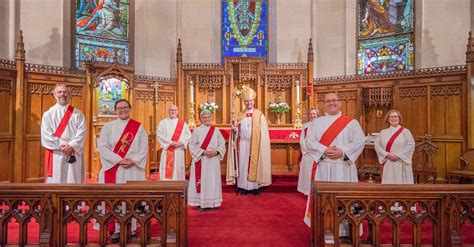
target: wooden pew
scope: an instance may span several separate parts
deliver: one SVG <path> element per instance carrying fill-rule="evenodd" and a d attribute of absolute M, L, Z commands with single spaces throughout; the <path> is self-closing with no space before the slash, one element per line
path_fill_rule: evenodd
<path fill-rule="evenodd" d="M 121 226 L 119 246 L 133 245 L 140 246 L 185 246 L 187 241 L 187 181 L 167 181 L 165 182 L 140 182 L 118 185 L 91 184 L 83 185 L 33 184 L 0 184 L 0 246 L 7 245 L 9 226 L 13 217 L 18 223 L 19 238 L 16 244 L 23 246 L 28 244 L 28 235 L 32 233 L 34 227 L 29 223 L 33 219 L 39 224 L 39 246 L 83 246 L 90 244 L 88 240 L 92 226 L 96 222 L 99 227 L 97 244 L 103 246 L 110 243 L 107 228 L 108 221 L 113 217 Z M 131 224 L 133 218 L 141 226 L 136 237 L 132 238 Z M 67 234 L 75 235 L 77 242 L 71 242 L 72 237 Z M 159 232 L 159 236 L 153 236 L 152 227 L 155 231 L 153 233 Z"/>
<path fill-rule="evenodd" d="M 449 183 L 451 183 L 455 180 L 459 181 L 457 182 L 462 182 L 463 180 L 467 180 L 472 183 L 472 182 L 474 178 L 474 166 L 469 166 L 474 163 L 474 149 L 470 149 L 463 153 L 463 154 L 460 158 L 459 170 L 452 170 L 448 171 L 448 177 Z"/>
<path fill-rule="evenodd" d="M 412 243 L 404 246 L 421 246 L 422 227 L 430 227 L 432 233 L 430 246 L 461 246 L 462 232 L 466 233 L 464 223 L 474 218 L 474 213 L 471 209 L 474 202 L 474 185 L 425 184 L 405 185 L 385 185 L 366 183 L 332 183 L 314 182 L 313 187 L 313 195 L 312 212 L 311 227 L 311 240 L 312 246 L 383 246 L 381 242 L 382 235 L 391 233 L 392 243 L 388 246 L 401 246 L 401 237 L 407 237 L 406 228 L 412 227 Z M 349 234 L 347 238 L 340 238 L 340 223 L 348 221 Z M 361 235 L 361 225 L 365 226 L 367 230 Z M 404 227 L 405 233 L 401 232 Z"/>

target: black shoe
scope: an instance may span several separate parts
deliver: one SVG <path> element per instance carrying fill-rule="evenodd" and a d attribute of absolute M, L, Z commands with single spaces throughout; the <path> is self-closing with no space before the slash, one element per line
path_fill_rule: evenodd
<path fill-rule="evenodd" d="M 259 193 L 260 195 L 259 189 L 256 189 L 252 190 L 249 192 L 255 196 L 259 196 Z"/>
<path fill-rule="evenodd" d="M 196 210 L 199 212 L 203 212 L 204 210 L 204 208 L 203 208 L 199 206 L 198 208 L 197 206 Z"/>
<path fill-rule="evenodd" d="M 132 232 L 131 235 L 132 240 L 133 239 L 137 238 L 137 233 L 136 232 Z"/>
<path fill-rule="evenodd" d="M 114 232 L 116 233 L 112 233 L 110 236 L 110 239 L 111 243 L 118 243 L 120 240 L 120 233 L 118 232 Z"/>
<path fill-rule="evenodd" d="M 240 195 L 247 195 L 248 191 L 244 189 L 240 188 L 238 188 L 238 191 Z"/>

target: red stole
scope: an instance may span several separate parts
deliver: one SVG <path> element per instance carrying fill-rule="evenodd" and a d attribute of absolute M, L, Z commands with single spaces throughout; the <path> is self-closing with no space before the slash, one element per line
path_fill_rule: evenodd
<path fill-rule="evenodd" d="M 117 154 L 124 159 L 135 138 L 137 133 L 140 126 L 140 123 L 134 120 L 130 119 L 127 124 L 122 134 L 113 151 L 113 152 Z M 111 183 L 116 183 L 116 173 L 120 165 L 117 164 L 104 172 L 104 181 L 106 184 Z"/>
<path fill-rule="evenodd" d="M 75 108 L 70 105 L 69 105 L 55 132 L 52 134 L 57 138 L 61 138 L 62 135 L 69 122 Z M 47 177 L 52 177 L 53 173 L 52 171 L 53 163 L 53 156 L 54 154 L 52 150 L 48 149 L 45 148 L 44 166 L 45 180 L 46 183 Z"/>
<path fill-rule="evenodd" d="M 399 136 L 404 129 L 401 125 L 400 127 L 391 137 L 387 143 L 386 148 L 385 146 L 385 151 L 389 153 L 390 153 L 391 149 L 392 146 L 397 137 Z M 386 159 L 382 164 L 381 176 L 383 173 L 384 164 L 386 163 Z"/>
<path fill-rule="evenodd" d="M 319 142 L 323 145 L 329 147 L 331 144 L 335 139 L 349 123 L 353 120 L 351 117 L 345 116 L 341 116 L 333 122 L 323 134 Z M 307 217 L 311 218 L 312 210 L 312 189 L 311 187 L 309 197 L 310 203 L 308 208 Z M 310 181 L 313 181 L 317 168 L 318 165 L 316 161 L 314 161 L 312 171 L 312 176 L 311 174 L 312 180 Z"/>
<path fill-rule="evenodd" d="M 195 170 L 196 188 L 196 192 L 199 193 L 201 192 L 201 167 L 202 169 L 201 159 L 198 160 L 200 161 L 195 162 Z M 200 147 L 201 149 L 206 150 L 213 136 L 214 130 L 215 130 L 215 126 L 211 126 L 203 142 Z"/>
<path fill-rule="evenodd" d="M 166 157 L 165 179 L 171 179 L 173 178 L 174 164 L 174 155 L 175 147 L 173 146 L 169 146 L 167 150 Z M 184 125 L 185 122 L 181 120 L 178 120 L 175 130 L 171 139 L 172 142 L 177 142 L 179 139 L 181 135 Z"/>

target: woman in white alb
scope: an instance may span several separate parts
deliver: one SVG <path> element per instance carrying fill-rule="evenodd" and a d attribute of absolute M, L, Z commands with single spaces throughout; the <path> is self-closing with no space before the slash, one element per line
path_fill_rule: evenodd
<path fill-rule="evenodd" d="M 412 162 L 412 158 L 415 147 L 415 141 L 410 131 L 400 125 L 402 122 L 402 116 L 398 110 L 391 110 L 386 114 L 385 121 L 391 126 L 381 131 L 375 141 L 375 148 L 379 161 L 382 166 L 382 184 L 414 184 Z"/>
<path fill-rule="evenodd" d="M 317 108 L 311 108 L 308 115 L 309 121 L 305 123 L 302 131 L 300 135 L 300 143 L 301 155 L 300 168 L 298 180 L 298 185 L 297 190 L 307 196 L 310 190 L 311 180 L 313 165 L 315 159 L 308 152 L 306 148 L 305 139 L 308 126 L 313 120 L 320 116 Z"/>

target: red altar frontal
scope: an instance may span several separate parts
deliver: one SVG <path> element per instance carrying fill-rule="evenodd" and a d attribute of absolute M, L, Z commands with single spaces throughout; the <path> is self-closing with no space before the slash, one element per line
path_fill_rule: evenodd
<path fill-rule="evenodd" d="M 298 175 L 299 171 L 298 157 L 300 148 L 299 143 L 301 129 L 287 128 L 270 128 L 269 131 L 271 146 L 272 175 Z M 228 141 L 230 136 L 231 129 L 229 128 L 223 127 L 219 128 L 225 140 Z M 227 156 L 221 161 L 222 174 L 225 174 Z M 189 153 L 187 153 L 186 165 L 190 167 L 191 159 Z"/>

